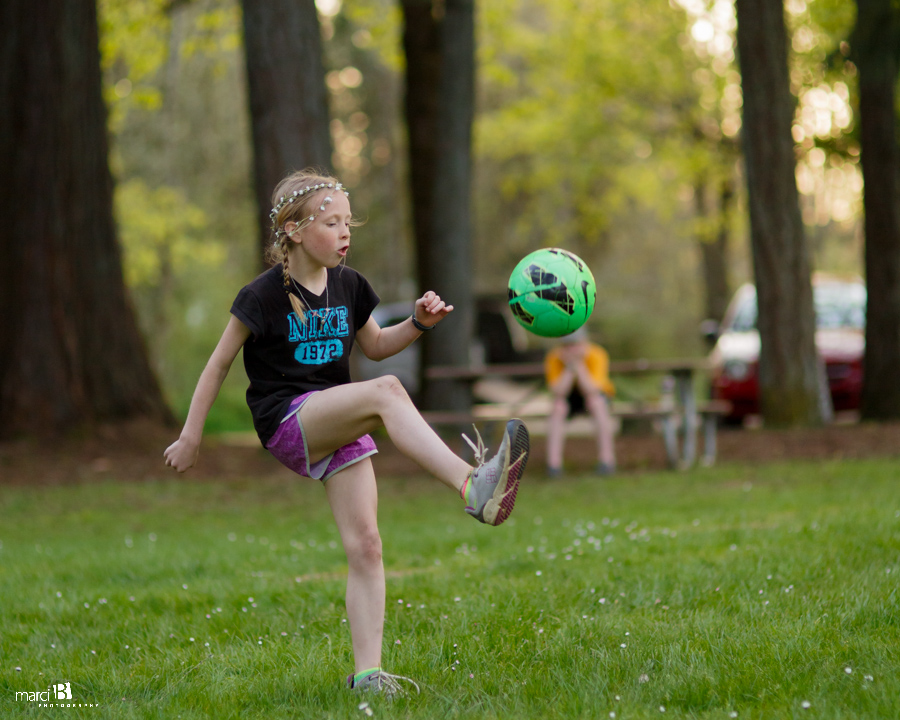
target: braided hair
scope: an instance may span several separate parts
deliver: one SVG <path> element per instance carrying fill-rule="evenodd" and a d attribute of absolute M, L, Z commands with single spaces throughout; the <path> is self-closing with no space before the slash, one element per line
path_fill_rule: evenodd
<path fill-rule="evenodd" d="M 288 221 L 296 223 L 295 233 L 308 226 L 315 217 L 320 193 L 328 190 L 329 183 L 332 188 L 339 187 L 339 181 L 325 173 L 313 168 L 309 168 L 291 174 L 283 179 L 275 188 L 272 199 L 273 210 L 270 215 L 272 222 L 273 243 L 268 245 L 265 259 L 273 265 L 281 262 L 283 266 L 283 284 L 293 309 L 301 322 L 305 322 L 305 307 L 300 297 L 291 291 L 292 280 L 289 271 L 289 252 L 293 241 L 283 228 Z M 319 185 L 323 187 L 318 191 L 309 191 Z"/>

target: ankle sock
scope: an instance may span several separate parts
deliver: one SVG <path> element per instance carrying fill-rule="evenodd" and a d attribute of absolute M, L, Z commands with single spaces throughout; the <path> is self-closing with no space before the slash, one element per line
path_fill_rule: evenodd
<path fill-rule="evenodd" d="M 355 686 L 366 678 L 375 673 L 381 671 L 381 667 L 375 667 L 356 673 L 353 677 L 353 686 Z"/>
<path fill-rule="evenodd" d="M 470 472 L 463 484 L 460 490 L 460 495 L 468 507 L 474 507 L 470 501 L 470 497 L 472 490 L 471 483 L 472 477 L 472 473 Z"/>

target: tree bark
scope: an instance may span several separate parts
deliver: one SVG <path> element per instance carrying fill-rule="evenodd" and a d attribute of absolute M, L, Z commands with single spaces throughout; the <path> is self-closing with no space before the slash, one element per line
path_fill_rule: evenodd
<path fill-rule="evenodd" d="M 253 166 L 258 215 L 260 249 L 264 251 L 271 238 L 271 195 L 277 184 L 290 172 L 314 166 L 331 174 L 332 151 L 319 22 L 314 0 L 243 0 L 243 11 L 245 51 L 254 156 Z"/>
<path fill-rule="evenodd" d="M 403 42 L 407 61 L 405 107 L 409 133 L 410 176 L 419 291 L 433 290 L 456 308 L 437 330 L 424 336 L 423 367 L 438 365 L 464 366 L 469 364 L 474 322 L 470 212 L 471 163 L 471 129 L 474 113 L 474 0 L 403 0 L 404 26 Z M 472 399 L 470 385 L 461 381 L 424 382 L 422 401 L 427 409 L 470 410 Z"/>
<path fill-rule="evenodd" d="M 900 419 L 900 149 L 897 138 L 896 85 L 900 63 L 898 59 L 900 44 L 900 9 L 890 0 L 858 0 L 858 17 L 852 45 L 859 72 L 861 162 L 864 182 L 865 242 L 865 265 L 867 285 L 866 346 L 861 414 L 863 418 L 873 420 Z"/>
<path fill-rule="evenodd" d="M 730 179 L 721 181 L 718 196 L 718 211 L 714 216 L 708 209 L 707 193 L 709 184 L 704 178 L 695 183 L 695 211 L 703 230 L 699 233 L 698 244 L 700 249 L 702 274 L 704 289 L 704 317 L 721 322 L 731 296 L 731 289 L 728 272 L 730 230 L 729 219 L 734 193 L 733 184 Z M 716 225 L 715 234 L 711 236 L 708 231 L 714 221 Z"/>
<path fill-rule="evenodd" d="M 0 193 L 4 199 L 0 206 L 0 358 L 0 437 L 28 434 L 44 436 L 82 429 L 93 424 L 142 417 L 170 422 L 171 417 L 151 368 L 124 283 L 112 209 L 112 180 L 108 164 L 106 110 L 102 99 L 96 6 L 91 2 L 6 0 L 0 8 Z"/>
<path fill-rule="evenodd" d="M 794 145 L 791 133 L 794 106 L 789 87 L 786 33 L 782 0 L 737 0 L 737 40 L 743 88 L 743 124 L 742 137 L 748 184 L 752 253 L 759 309 L 758 322 L 761 344 L 759 371 L 760 405 L 765 423 L 775 426 L 816 425 L 824 420 L 823 400 L 828 397 L 823 369 L 817 357 L 810 262 L 800 210 L 795 175 Z"/>

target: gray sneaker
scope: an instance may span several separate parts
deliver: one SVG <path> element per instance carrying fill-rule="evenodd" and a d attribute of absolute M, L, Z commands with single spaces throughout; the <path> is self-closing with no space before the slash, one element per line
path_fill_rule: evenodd
<path fill-rule="evenodd" d="M 470 473 L 469 481 L 472 485 L 474 498 L 474 506 L 467 506 L 465 511 L 483 523 L 496 526 L 504 522 L 512 512 L 516 498 L 520 480 L 524 472 L 528 457 L 530 445 L 528 429 L 520 419 L 512 419 L 507 422 L 503 438 L 498 451 L 491 459 L 485 462 L 484 458 L 487 452 L 479 433 L 475 430 L 477 444 L 472 442 L 466 435 L 462 436 L 475 452 L 477 467 Z"/>
<path fill-rule="evenodd" d="M 417 683 L 411 679 L 403 676 L 390 674 L 378 669 L 355 684 L 353 673 L 347 677 L 348 688 L 358 692 L 364 692 L 383 693 L 387 698 L 404 697 L 408 695 L 407 691 L 398 681 L 402 680 L 411 683 L 419 694 L 420 689 Z"/>

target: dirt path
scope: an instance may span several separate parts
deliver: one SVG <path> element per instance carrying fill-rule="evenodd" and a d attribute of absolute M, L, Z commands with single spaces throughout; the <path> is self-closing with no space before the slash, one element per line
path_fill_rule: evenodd
<path fill-rule="evenodd" d="M 27 441 L 0 444 L 0 485 L 54 485 L 127 478 L 138 482 L 171 477 L 175 474 L 163 465 L 162 452 L 177 435 L 177 430 L 140 424 L 103 429 L 89 438 L 41 444 Z M 753 430 L 721 431 L 718 436 L 719 462 L 761 463 L 789 459 L 848 459 L 872 457 L 894 457 L 900 460 L 900 423 L 882 425 L 866 424 L 843 425 L 813 430 Z M 185 480 L 208 481 L 264 476 L 291 478 L 291 474 L 261 448 L 253 443 L 226 443 L 216 437 L 204 441 L 199 466 L 184 476 Z M 661 438 L 657 435 L 625 435 L 616 439 L 620 472 L 665 469 L 665 455 Z M 381 476 L 419 474 L 417 466 L 396 451 L 388 438 L 377 438 L 380 451 L 375 458 L 376 470 Z M 588 470 L 594 466 L 595 454 L 593 443 L 587 437 L 570 437 L 566 449 L 566 465 L 573 470 Z M 542 470 L 545 463 L 544 437 L 533 438 L 531 466 L 536 471 Z"/>

